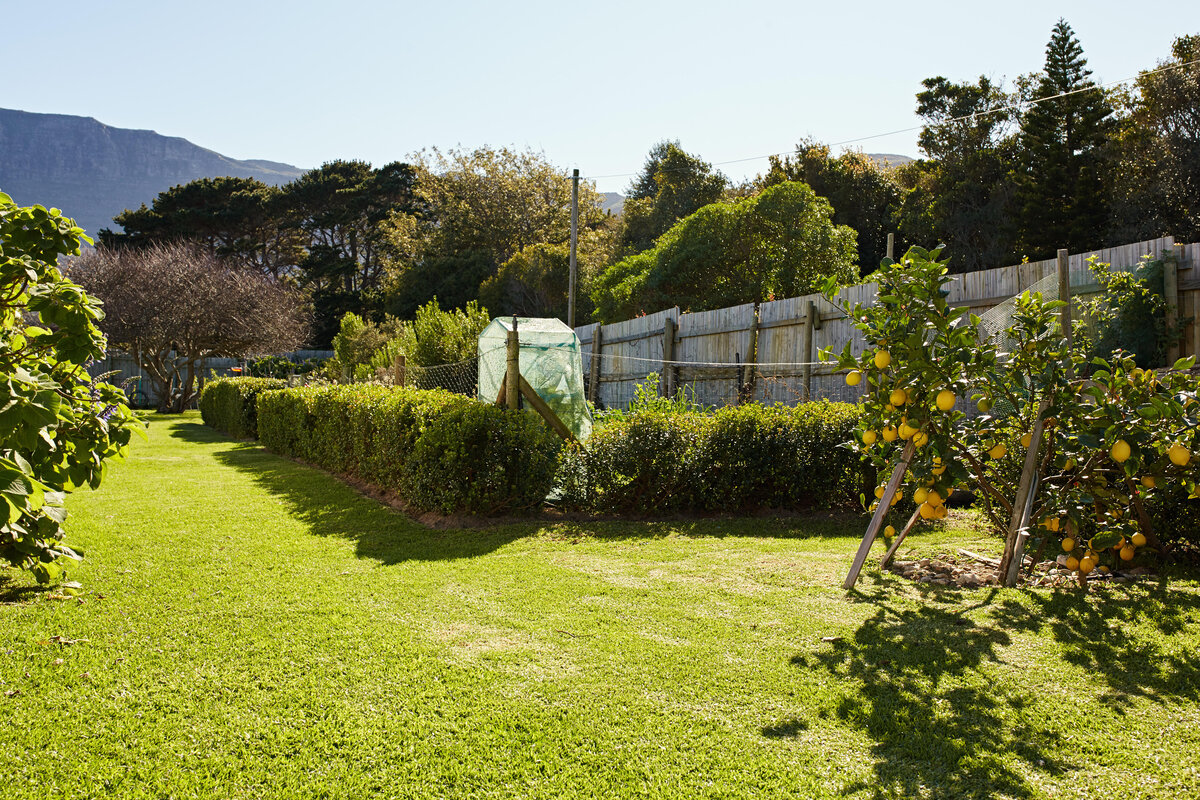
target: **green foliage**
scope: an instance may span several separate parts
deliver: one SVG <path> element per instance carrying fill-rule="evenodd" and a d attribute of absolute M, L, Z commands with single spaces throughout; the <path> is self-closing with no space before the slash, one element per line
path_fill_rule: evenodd
<path fill-rule="evenodd" d="M 103 316 L 98 303 L 77 285 L 65 279 L 55 264 L 62 255 L 78 255 L 84 231 L 57 211 L 37 206 L 22 209 L 0 192 L 0 530 L 0 559 L 32 572 L 42 584 L 62 576 L 61 559 L 80 557 L 64 542 L 65 494 L 81 486 L 98 487 L 110 462 L 124 456 L 133 430 L 141 430 L 141 423 L 129 409 L 122 389 L 89 377 L 84 365 L 103 357 L 106 343 L 96 322 Z"/>
<path fill-rule="evenodd" d="M 257 397 L 263 392 L 287 387 L 287 381 L 279 379 L 246 377 L 210 380 L 202 390 L 198 405 L 204 423 L 236 438 L 257 438 L 257 418 L 256 407 Z"/>
<path fill-rule="evenodd" d="M 406 497 L 418 507 L 447 513 L 460 512 L 487 514 L 530 509 L 540 506 L 553 486 L 561 441 L 540 419 L 529 413 L 509 411 L 490 404 L 470 403 L 453 409 L 434 420 L 416 442 L 407 469 Z"/>
<path fill-rule="evenodd" d="M 258 437 L 267 448 L 396 493 L 417 510 L 450 513 L 494 514 L 531 508 L 543 500 L 553 485 L 559 442 L 539 419 L 526 412 L 510 412 L 445 391 L 398 388 L 361 384 L 350 386 L 309 386 L 264 393 L 258 403 Z"/>
<path fill-rule="evenodd" d="M 308 375 L 321 369 L 328 359 L 315 357 L 305 359 L 301 361 L 295 361 L 283 356 L 267 356 L 261 358 L 250 360 L 248 364 L 249 375 L 256 378 L 286 378 L 291 375 Z"/>
<path fill-rule="evenodd" d="M 798 296 L 815 290 L 831 277 L 844 283 L 855 279 L 855 231 L 832 223 L 832 207 L 803 183 L 787 182 L 769 187 L 759 195 L 731 203 L 712 203 L 682 220 L 661 237 L 652 250 L 616 263 L 599 277 L 594 296 L 599 318 L 608 321 L 630 318 L 639 312 L 677 305 L 691 312 L 780 297 Z"/>
<path fill-rule="evenodd" d="M 856 427 L 860 413 L 854 405 L 822 401 L 791 407 L 752 404 L 723 408 L 709 414 L 695 410 L 680 398 L 642 406 L 622 415 L 608 414 L 583 445 L 566 452 L 560 474 L 565 505 L 599 512 L 750 511 L 762 508 L 847 507 L 853 500 L 860 478 L 861 460 L 853 451 L 839 447 Z"/>
<path fill-rule="evenodd" d="M 630 255 L 647 250 L 678 221 L 721 199 L 727 186 L 727 179 L 719 172 L 713 171 L 712 165 L 682 150 L 678 141 L 664 141 L 653 147 L 642 171 L 631 187 L 622 212 L 620 245 L 624 253 Z"/>
<path fill-rule="evenodd" d="M 1089 263 L 1090 270 L 1103 289 L 1101 293 L 1083 299 L 1079 304 L 1082 314 L 1075 324 L 1074 332 L 1080 348 L 1092 358 L 1105 357 L 1117 350 L 1128 351 L 1142 368 L 1167 366 L 1167 353 L 1170 346 L 1178 341 L 1190 319 L 1178 319 L 1172 329 L 1168 330 L 1164 292 L 1163 261 L 1146 257 L 1135 271 L 1114 270 L 1093 258 Z"/>

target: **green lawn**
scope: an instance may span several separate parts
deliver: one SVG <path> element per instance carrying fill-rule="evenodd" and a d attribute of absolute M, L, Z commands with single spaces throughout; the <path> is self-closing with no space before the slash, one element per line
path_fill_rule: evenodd
<path fill-rule="evenodd" d="M 100 490 L 72 497 L 71 538 L 89 557 L 72 575 L 86 587 L 80 599 L 52 599 L 15 572 L 0 572 L 0 797 L 9 798 L 108 797 L 679 797 L 1184 798 L 1200 794 L 1200 586 L 1185 579 L 1091 593 L 924 590 L 869 569 L 854 594 L 839 589 L 861 532 L 862 520 L 824 518 L 529 524 L 470 530 L 428 530 L 321 473 L 211 433 L 192 415 L 152 423 L 150 444 L 140 443 Z M 915 537 L 913 547 L 924 550 L 997 545 L 954 530 Z"/>

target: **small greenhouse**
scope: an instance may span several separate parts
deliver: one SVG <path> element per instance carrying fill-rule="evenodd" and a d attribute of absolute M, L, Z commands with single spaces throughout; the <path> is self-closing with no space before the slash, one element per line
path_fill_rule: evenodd
<path fill-rule="evenodd" d="M 580 340 L 572 329 L 559 319 L 516 317 L 519 346 L 519 367 L 521 375 L 578 440 L 582 441 L 590 435 L 593 421 L 586 400 Z M 478 351 L 478 397 L 482 402 L 495 402 L 505 377 L 507 365 L 507 335 L 513 328 L 513 317 L 494 319 L 479 336 Z"/>

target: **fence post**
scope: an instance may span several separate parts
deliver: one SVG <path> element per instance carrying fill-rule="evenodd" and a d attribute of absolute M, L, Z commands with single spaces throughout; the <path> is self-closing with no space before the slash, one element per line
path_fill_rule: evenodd
<path fill-rule="evenodd" d="M 1165 316 L 1165 323 L 1168 334 L 1171 338 L 1171 343 L 1168 348 L 1168 363 L 1173 365 L 1180 357 L 1179 337 L 1174 335 L 1178 317 L 1178 305 L 1179 301 L 1178 286 L 1178 265 L 1173 253 L 1163 260 L 1164 292 L 1164 298 L 1166 303 Z"/>
<path fill-rule="evenodd" d="M 590 379 L 588 395 L 588 400 L 595 404 L 599 394 L 599 387 L 601 364 L 602 333 L 603 325 L 597 323 L 594 329 L 591 345 L 592 349 L 590 368 Z"/>
<path fill-rule="evenodd" d="M 1072 378 L 1072 365 L 1070 359 L 1070 354 L 1073 340 L 1070 278 L 1069 267 L 1069 255 L 1067 249 L 1058 249 L 1056 265 L 1058 288 L 1058 299 L 1066 302 L 1060 311 L 1060 324 L 1067 346 L 1067 360 L 1065 364 L 1065 370 L 1068 378 Z"/>
<path fill-rule="evenodd" d="M 811 383 L 813 371 L 813 333 L 816 326 L 816 304 L 812 301 L 808 301 L 806 308 L 805 321 L 803 332 L 802 349 L 804 361 L 802 368 L 803 401 L 811 400 Z"/>
<path fill-rule="evenodd" d="M 398 354 L 394 366 L 394 384 L 399 387 L 405 386 L 406 377 L 406 355 L 402 353 Z"/>
<path fill-rule="evenodd" d="M 739 404 L 746 402 L 753 402 L 756 389 L 756 366 L 758 353 L 759 303 L 755 301 L 750 327 L 750 339 L 746 364 L 748 374 L 743 387 L 739 387 Z"/>
<path fill-rule="evenodd" d="M 519 340 L 517 319 L 514 315 L 512 319 L 512 328 L 507 334 L 506 398 L 506 407 L 515 410 L 519 407 L 520 385 L 519 356 Z"/>
<path fill-rule="evenodd" d="M 895 233 L 887 233 L 886 256 L 889 260 L 894 260 L 894 255 Z"/>
<path fill-rule="evenodd" d="M 672 397 L 675 392 L 675 382 L 673 373 L 674 365 L 669 362 L 674 362 L 675 326 L 675 320 L 670 317 L 664 318 L 663 339 L 663 372 L 660 383 L 664 397 Z"/>

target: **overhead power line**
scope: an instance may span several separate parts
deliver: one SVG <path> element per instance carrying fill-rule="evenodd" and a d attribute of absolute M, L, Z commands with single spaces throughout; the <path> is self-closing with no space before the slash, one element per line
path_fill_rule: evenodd
<path fill-rule="evenodd" d="M 1002 105 L 986 110 L 944 120 L 933 125 L 943 125 L 977 119 L 1003 112 L 1026 109 L 1032 106 L 1085 92 L 1103 90 L 1135 81 L 1141 78 L 1200 64 L 1200 59 L 1141 72 L 1138 76 L 1102 84 L 1098 84 L 1041 98 Z M 920 130 L 931 125 L 919 124 L 890 131 L 829 143 L 828 147 L 838 147 Z M 790 155 L 792 150 L 734 159 L 712 163 L 712 166 L 722 166 Z M 592 180 L 637 176 L 641 171 L 634 172 L 599 175 L 583 175 L 583 179 Z"/>

